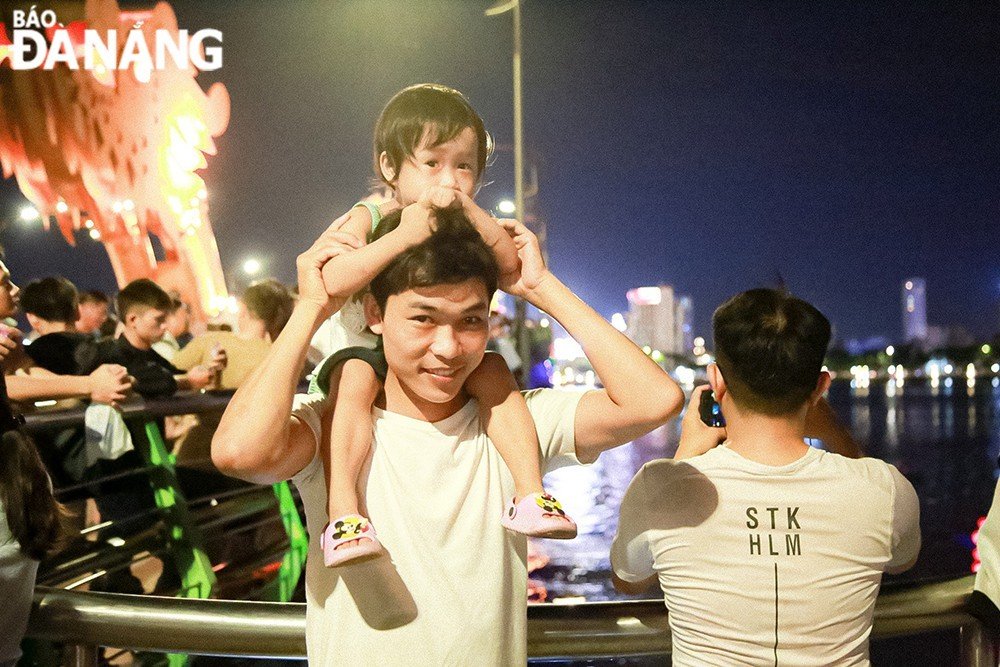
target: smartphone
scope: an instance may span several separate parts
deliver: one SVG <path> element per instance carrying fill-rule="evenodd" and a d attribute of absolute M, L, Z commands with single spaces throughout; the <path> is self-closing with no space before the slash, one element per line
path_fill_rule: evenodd
<path fill-rule="evenodd" d="M 725 420 L 722 414 L 720 404 L 714 399 L 714 394 L 710 389 L 701 394 L 699 409 L 700 419 L 707 425 L 711 427 L 725 427 Z"/>

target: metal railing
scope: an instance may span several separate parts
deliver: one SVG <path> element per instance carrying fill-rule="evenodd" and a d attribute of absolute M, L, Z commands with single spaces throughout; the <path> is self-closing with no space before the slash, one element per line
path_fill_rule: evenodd
<path fill-rule="evenodd" d="M 27 637 L 65 645 L 64 664 L 95 665 L 98 646 L 166 653 L 274 658 L 305 658 L 305 604 L 160 597 L 86 592 L 39 587 L 36 591 Z M 664 655 L 672 650 L 667 612 L 661 600 L 528 605 L 528 653 L 531 658 L 584 658 Z M 974 577 L 967 576 L 951 580 L 885 588 L 876 603 L 872 638 L 883 639 L 946 630 L 960 631 L 960 664 L 978 667 L 995 664 L 995 640 L 967 610 Z M 230 393 L 184 395 L 167 400 L 129 403 L 122 408 L 127 420 L 223 410 L 228 401 Z M 28 430 L 78 425 L 84 417 L 82 408 L 28 416 Z"/>
<path fill-rule="evenodd" d="M 73 646 L 71 653 L 87 663 L 98 645 L 145 651 L 272 658 L 305 658 L 305 604 L 189 599 L 79 592 L 39 588 L 36 593 L 27 636 Z M 581 603 L 569 605 L 529 605 L 528 610 L 528 653 L 531 658 L 624 657 L 670 653 L 671 643 L 666 610 L 661 600 Z M 876 602 L 873 638 L 888 638 L 952 629 L 961 631 L 961 665 L 980 667 L 994 664 L 994 639 L 966 609 L 974 577 L 968 576 L 957 579 L 905 587 L 883 593 Z"/>
<path fill-rule="evenodd" d="M 260 599 L 290 601 L 301 573 L 308 542 L 294 498 L 285 481 L 270 488 L 249 486 L 232 489 L 226 485 L 202 484 L 210 479 L 187 477 L 192 493 L 209 493 L 203 498 L 186 498 L 175 459 L 165 444 L 158 420 L 173 415 L 222 413 L 233 392 L 185 393 L 168 399 L 150 400 L 133 399 L 120 407 L 139 457 L 112 468 L 115 473 L 98 477 L 89 468 L 81 482 L 56 489 L 58 494 L 85 492 L 84 496 L 100 494 L 104 484 L 128 478 L 127 484 L 150 485 L 150 510 L 142 502 L 133 514 L 85 528 L 63 551 L 43 563 L 38 580 L 61 587 L 47 590 L 72 597 L 69 607 L 63 602 L 46 609 L 61 610 L 66 627 L 87 628 L 103 615 L 93 613 L 96 608 L 113 615 L 122 612 L 121 595 L 102 600 L 98 593 L 79 593 L 69 590 L 79 585 L 99 583 L 112 575 L 127 573 L 131 565 L 147 558 L 161 558 L 163 568 L 176 573 L 176 582 L 169 580 L 160 588 L 186 598 L 209 598 L 225 587 L 216 573 L 227 572 L 229 581 L 243 574 L 243 580 L 253 580 L 253 590 L 241 592 Z M 34 413 L 26 417 L 26 429 L 59 453 L 53 434 L 71 433 L 83 425 L 86 407 Z M 208 544 L 225 549 L 220 534 L 233 535 L 233 521 L 241 523 L 235 530 L 242 531 L 247 526 L 265 529 L 270 542 L 256 545 L 251 559 L 209 559 Z M 99 645 L 108 645 L 107 641 L 71 643 L 77 656 L 69 662 L 93 665 Z M 184 655 L 172 654 L 168 663 L 172 665 L 185 664 Z M 119 628 L 111 636 L 133 636 L 133 631 Z M 171 598 L 146 598 L 169 606 Z M 274 523 L 284 539 L 275 541 Z M 137 623 L 148 614 L 128 619 Z M 99 497 L 96 508 L 103 512 Z M 123 584 L 120 577 L 112 586 Z M 144 597 L 136 596 L 140 606 Z"/>

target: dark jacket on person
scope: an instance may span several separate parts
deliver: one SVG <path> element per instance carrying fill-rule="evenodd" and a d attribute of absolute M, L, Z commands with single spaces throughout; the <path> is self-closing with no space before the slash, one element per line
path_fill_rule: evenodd
<path fill-rule="evenodd" d="M 178 390 L 174 375 L 183 373 L 153 350 L 141 350 L 133 346 L 124 338 L 95 340 L 89 335 L 76 332 L 56 332 L 39 338 L 25 349 L 36 365 L 51 372 L 66 375 L 87 375 L 103 364 L 121 364 L 135 380 L 134 390 L 144 398 L 163 398 L 171 396 Z M 84 477 L 98 475 L 85 467 L 85 427 L 81 424 L 56 430 L 37 433 L 36 440 L 43 458 L 58 487 L 80 482 Z M 141 429 L 135 430 L 130 426 L 134 438 L 141 434 Z M 162 431 L 162 419 L 157 421 Z"/>
<path fill-rule="evenodd" d="M 174 375 L 184 373 L 153 350 L 141 350 L 131 345 L 125 337 L 95 341 L 91 336 L 77 332 L 54 332 L 40 337 L 26 347 L 26 351 L 36 365 L 51 372 L 64 375 L 87 375 L 103 364 L 118 364 L 124 366 L 135 381 L 134 390 L 144 398 L 160 398 L 172 396 L 178 390 Z"/>
<path fill-rule="evenodd" d="M 184 374 L 163 357 L 153 350 L 142 350 L 133 346 L 122 336 L 116 339 L 100 341 L 97 346 L 96 366 L 102 364 L 119 364 L 125 367 L 130 375 L 135 379 L 134 390 L 144 398 L 162 398 L 174 395 L 178 388 L 175 375 Z"/>
<path fill-rule="evenodd" d="M 94 338 L 90 335 L 73 331 L 74 332 L 54 332 L 41 336 L 25 347 L 25 351 L 35 365 L 60 375 L 84 375 L 83 369 L 91 367 L 96 368 L 94 364 L 97 351 L 97 344 Z"/>

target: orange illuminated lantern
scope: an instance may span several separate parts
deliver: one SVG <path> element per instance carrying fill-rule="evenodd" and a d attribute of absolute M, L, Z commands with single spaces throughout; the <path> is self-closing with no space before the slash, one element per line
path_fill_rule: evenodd
<path fill-rule="evenodd" d="M 75 245 L 73 232 L 87 227 L 106 246 L 119 286 L 142 276 L 153 279 L 165 288 L 177 290 L 202 318 L 220 313 L 228 299 L 216 242 L 209 219 L 206 187 L 198 172 L 206 166 L 205 156 L 216 154 L 215 140 L 228 127 L 230 98 L 223 84 L 215 83 L 205 93 L 196 82 L 197 69 L 192 65 L 182 68 L 168 58 L 162 70 L 136 65 L 122 71 L 98 58 L 90 70 L 57 64 L 54 69 L 13 70 L 9 64 L 0 64 L 0 161 L 4 177 L 14 176 L 22 192 L 40 212 L 47 226 L 52 218 L 67 241 Z M 157 30 L 178 34 L 175 13 L 165 1 L 146 12 L 121 12 L 115 0 L 89 0 L 81 5 L 62 3 L 58 18 L 64 25 L 47 30 L 49 41 L 57 30 L 65 30 L 74 49 L 82 48 L 83 28 L 96 29 L 101 36 L 116 30 L 119 54 L 130 32 L 140 31 L 152 53 Z M 157 238 L 163 250 L 161 259 L 156 257 L 150 235 Z M 74 8 L 83 15 L 68 16 Z"/>

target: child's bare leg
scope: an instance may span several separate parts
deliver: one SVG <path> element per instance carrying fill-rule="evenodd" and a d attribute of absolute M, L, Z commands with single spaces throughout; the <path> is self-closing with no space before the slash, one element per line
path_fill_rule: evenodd
<path fill-rule="evenodd" d="M 330 379 L 330 392 L 334 397 L 335 404 L 330 431 L 330 446 L 321 450 L 327 479 L 328 499 L 328 516 L 331 521 L 348 514 L 360 514 L 357 490 L 357 485 L 360 472 L 371 446 L 372 430 L 371 408 L 381 388 L 381 384 L 370 364 L 358 359 L 348 359 L 335 370 Z M 353 546 L 359 541 L 353 540 L 336 547 Z"/>
<path fill-rule="evenodd" d="M 482 362 L 469 377 L 465 385 L 468 392 L 478 401 L 481 418 L 489 437 L 512 473 L 517 501 L 529 494 L 543 491 L 540 467 L 540 449 L 534 422 L 514 379 L 501 355 L 487 351 Z"/>

